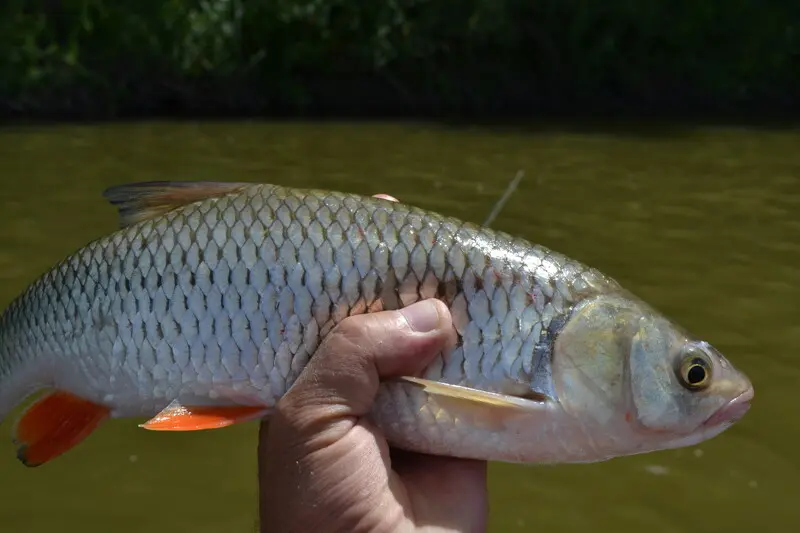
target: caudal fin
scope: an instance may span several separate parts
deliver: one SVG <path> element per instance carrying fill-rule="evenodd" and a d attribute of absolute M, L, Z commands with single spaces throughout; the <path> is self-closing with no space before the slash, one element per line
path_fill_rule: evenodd
<path fill-rule="evenodd" d="M 26 466 L 32 467 L 41 465 L 68 451 L 82 441 L 110 416 L 110 410 L 106 407 L 62 391 L 55 391 L 40 398 L 25 410 L 14 427 L 13 435 L 18 457 Z"/>

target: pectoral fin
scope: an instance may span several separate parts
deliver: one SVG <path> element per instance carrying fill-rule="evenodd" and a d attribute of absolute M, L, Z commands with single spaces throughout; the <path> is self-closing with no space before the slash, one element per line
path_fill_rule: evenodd
<path fill-rule="evenodd" d="M 167 431 L 191 431 L 222 428 L 235 424 L 259 419 L 269 414 L 270 409 L 262 406 L 185 406 L 177 401 L 173 401 L 157 415 L 139 427 L 150 430 Z"/>
<path fill-rule="evenodd" d="M 82 441 L 110 416 L 110 410 L 106 407 L 62 391 L 55 391 L 39 399 L 27 408 L 16 423 L 13 432 L 14 443 L 18 446 L 18 458 L 27 466 L 32 467 L 41 465 L 66 452 Z"/>
<path fill-rule="evenodd" d="M 538 420 L 547 413 L 548 405 L 547 398 L 528 390 L 525 397 L 492 392 L 413 377 L 404 377 L 399 380 L 418 387 L 431 397 L 427 407 L 434 416 L 439 416 L 440 412 L 448 417 L 460 420 L 467 424 L 493 431 L 502 431 L 515 420 L 525 420 L 528 424 L 532 418 Z"/>
<path fill-rule="evenodd" d="M 489 392 L 472 388 L 413 377 L 406 376 L 399 379 L 411 383 L 423 388 L 427 394 L 446 397 L 483 406 L 491 406 L 499 408 L 521 410 L 539 409 L 547 398 L 532 391 L 525 397 Z"/>

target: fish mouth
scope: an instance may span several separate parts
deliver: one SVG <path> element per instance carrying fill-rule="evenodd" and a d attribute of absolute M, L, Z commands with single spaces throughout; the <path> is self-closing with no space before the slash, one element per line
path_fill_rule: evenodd
<path fill-rule="evenodd" d="M 723 424 L 732 424 L 741 419 L 748 411 L 750 407 L 750 403 L 754 396 L 754 391 L 752 387 L 749 388 L 723 406 L 704 422 L 703 426 L 710 427 L 717 426 Z"/>

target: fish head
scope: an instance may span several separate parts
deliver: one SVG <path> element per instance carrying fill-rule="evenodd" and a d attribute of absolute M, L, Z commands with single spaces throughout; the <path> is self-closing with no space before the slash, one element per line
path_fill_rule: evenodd
<path fill-rule="evenodd" d="M 754 394 L 753 386 L 745 374 L 736 368 L 718 351 L 706 342 L 693 338 L 672 322 L 633 296 L 622 294 L 606 294 L 591 298 L 577 305 L 555 340 L 553 356 L 553 383 L 560 405 L 583 428 L 592 444 L 608 455 L 632 454 L 693 445 L 713 437 L 730 427 L 746 413 Z"/>

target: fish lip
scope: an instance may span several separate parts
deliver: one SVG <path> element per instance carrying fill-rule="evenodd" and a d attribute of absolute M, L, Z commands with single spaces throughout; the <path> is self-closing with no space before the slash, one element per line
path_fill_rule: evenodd
<path fill-rule="evenodd" d="M 716 426 L 727 423 L 732 424 L 743 418 L 750 408 L 750 403 L 754 397 L 754 390 L 751 386 L 719 409 L 704 422 L 703 426 L 709 427 Z"/>

